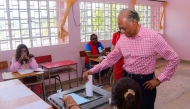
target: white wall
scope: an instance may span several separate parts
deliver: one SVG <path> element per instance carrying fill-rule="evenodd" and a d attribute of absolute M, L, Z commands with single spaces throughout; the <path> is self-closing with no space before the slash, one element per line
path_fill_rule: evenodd
<path fill-rule="evenodd" d="M 167 5 L 166 9 L 165 18 L 165 35 L 164 37 L 168 43 L 172 46 L 179 55 L 181 59 L 186 60 L 190 60 L 190 42 L 189 44 L 190 38 L 190 12 L 189 14 L 190 6 L 190 1 L 188 0 L 170 0 Z"/>

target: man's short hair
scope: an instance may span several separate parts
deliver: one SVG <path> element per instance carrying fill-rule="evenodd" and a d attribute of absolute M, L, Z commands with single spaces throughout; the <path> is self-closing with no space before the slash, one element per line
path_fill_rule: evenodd
<path fill-rule="evenodd" d="M 130 13 L 126 15 L 125 18 L 129 19 L 131 21 L 135 20 L 133 19 L 137 20 L 138 23 L 140 19 L 139 16 L 139 15 L 135 10 L 128 8 L 121 10 L 119 14 L 120 14 L 127 11 Z"/>

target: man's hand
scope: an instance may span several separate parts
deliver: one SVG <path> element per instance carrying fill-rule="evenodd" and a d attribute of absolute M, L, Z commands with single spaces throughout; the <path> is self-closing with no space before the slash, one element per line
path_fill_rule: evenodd
<path fill-rule="evenodd" d="M 93 73 L 89 70 L 83 73 L 83 79 L 85 83 L 88 81 L 88 75 L 91 75 Z"/>
<path fill-rule="evenodd" d="M 143 90 L 151 90 L 155 88 L 160 85 L 161 82 L 156 78 L 153 78 L 153 79 L 146 82 L 141 86 L 144 86 L 146 88 Z"/>

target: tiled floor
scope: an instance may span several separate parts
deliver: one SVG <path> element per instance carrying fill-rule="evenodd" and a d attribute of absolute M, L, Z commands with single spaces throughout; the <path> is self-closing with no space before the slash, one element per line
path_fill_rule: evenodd
<path fill-rule="evenodd" d="M 165 82 L 163 83 L 158 87 L 157 88 L 157 98 L 155 104 L 155 109 L 190 109 L 190 66 L 190 62 L 183 62 L 181 61 L 177 68 L 173 77 L 169 82 Z M 163 60 L 158 60 L 160 61 L 157 61 L 156 69 L 155 71 L 156 75 L 159 75 L 162 71 L 167 63 L 167 62 Z M 102 86 L 102 88 L 110 92 L 111 92 L 111 90 L 112 86 L 108 84 Z M 63 85 L 63 87 L 65 90 L 69 89 L 69 86 L 67 85 Z M 72 87 L 76 87 L 76 83 L 72 83 Z M 80 85 L 82 85 L 81 83 Z"/>
<path fill-rule="evenodd" d="M 180 78 L 183 78 L 183 77 L 190 80 L 190 63 L 188 62 L 181 61 L 176 70 L 173 77 L 170 82 L 171 84 L 173 80 L 173 82 L 177 82 L 177 81 L 182 83 L 175 92 L 171 92 L 170 93 L 171 95 L 175 93 L 176 92 L 179 92 L 178 96 L 176 97 L 172 100 L 167 103 L 164 103 L 158 107 L 155 108 L 158 109 L 190 109 L 190 84 L 186 84 L 190 81 L 181 82 L 184 81 Z M 159 74 L 158 72 L 161 72 L 164 68 L 165 67 L 161 65 L 166 65 L 167 62 L 163 60 L 157 62 L 158 64 L 157 63 L 156 73 Z M 167 87 L 171 87 L 172 88 L 170 85 L 164 87 L 160 86 L 157 88 L 167 89 Z M 184 89 L 186 90 L 185 93 L 179 93 Z M 176 77 L 180 77 L 179 79 L 175 80 L 174 78 L 178 78 Z M 156 101 L 155 105 L 158 102 L 160 101 Z M 177 88 L 173 87 L 173 89 L 173 90 Z M 186 86 L 183 87 L 184 83 Z M 176 85 L 178 84 L 176 83 L 175 83 Z M 161 66 L 163 67 L 158 67 Z"/>

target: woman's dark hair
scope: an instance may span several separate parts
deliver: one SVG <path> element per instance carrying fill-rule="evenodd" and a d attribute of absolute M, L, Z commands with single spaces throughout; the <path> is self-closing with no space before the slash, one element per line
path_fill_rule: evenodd
<path fill-rule="evenodd" d="M 91 34 L 90 38 L 91 40 L 93 36 L 97 36 L 96 37 L 98 36 L 95 34 Z"/>
<path fill-rule="evenodd" d="M 30 59 L 31 58 L 35 56 L 33 54 L 29 54 L 29 51 L 26 45 L 25 44 L 21 44 L 17 46 L 15 57 L 16 57 L 16 61 L 18 61 L 19 60 L 21 56 L 21 52 L 23 48 L 25 48 L 27 53 L 27 55 Z M 28 60 L 23 60 L 26 61 L 26 64 Z M 23 64 L 22 60 L 21 63 L 22 64 Z"/>
<path fill-rule="evenodd" d="M 140 106 L 141 94 L 139 85 L 133 80 L 129 78 L 123 78 L 121 79 L 116 82 L 115 83 L 112 88 L 112 100 L 114 104 L 115 105 L 119 108 L 117 109 L 140 109 Z M 136 95 L 134 95 L 130 93 L 126 96 L 126 99 L 124 96 L 129 89 L 133 90 L 135 94 Z"/>

